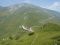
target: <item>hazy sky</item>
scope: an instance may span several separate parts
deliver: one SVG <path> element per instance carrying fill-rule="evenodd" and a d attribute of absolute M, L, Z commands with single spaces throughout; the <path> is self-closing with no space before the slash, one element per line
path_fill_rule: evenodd
<path fill-rule="evenodd" d="M 60 11 L 60 0 L 0 0 L 0 5 L 3 6 L 8 6 L 13 4 L 17 4 L 25 2 L 23 3 L 29 3 L 40 6 L 46 8 L 58 11 Z"/>

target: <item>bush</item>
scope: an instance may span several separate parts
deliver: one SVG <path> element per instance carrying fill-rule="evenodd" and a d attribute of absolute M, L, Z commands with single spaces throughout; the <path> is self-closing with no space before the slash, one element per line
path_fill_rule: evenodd
<path fill-rule="evenodd" d="M 10 36 L 9 39 L 12 40 L 13 40 L 13 37 Z"/>
<path fill-rule="evenodd" d="M 34 33 L 35 32 L 31 32 L 30 34 L 29 32 L 29 36 L 33 35 Z"/>

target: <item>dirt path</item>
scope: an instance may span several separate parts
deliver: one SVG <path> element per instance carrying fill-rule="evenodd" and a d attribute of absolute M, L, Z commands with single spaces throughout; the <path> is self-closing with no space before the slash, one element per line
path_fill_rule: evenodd
<path fill-rule="evenodd" d="M 33 45 L 38 37 L 38 35 L 37 33 L 31 44 L 32 45 Z"/>

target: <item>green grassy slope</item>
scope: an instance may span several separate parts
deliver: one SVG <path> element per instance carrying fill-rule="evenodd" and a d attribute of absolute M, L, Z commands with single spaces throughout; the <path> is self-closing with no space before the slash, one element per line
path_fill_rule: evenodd
<path fill-rule="evenodd" d="M 60 37 L 57 37 L 60 36 L 60 30 L 59 30 L 60 29 L 60 26 L 57 25 L 56 24 L 53 24 L 51 25 L 51 23 L 48 24 L 49 25 L 47 29 L 45 29 L 47 26 L 43 25 L 44 28 L 42 29 L 42 27 L 40 27 L 40 29 L 37 29 L 37 30 L 32 29 L 34 30 L 34 34 L 33 35 L 29 35 L 29 33 L 27 33 L 17 39 L 16 40 L 17 36 L 16 37 L 8 37 L 8 39 L 5 38 L 7 40 L 2 40 L 2 41 L 0 41 L 0 43 L 1 45 L 55 45 L 55 44 L 59 44 L 60 45 L 59 43 L 60 43 L 58 40 Z M 38 28 L 38 27 L 35 27 L 35 28 Z M 47 31 L 48 29 L 49 31 Z M 46 25 L 48 25 L 46 24 Z M 51 26 L 53 26 L 51 27 Z M 55 29 L 55 28 L 57 28 Z M 45 26 L 45 27 L 44 26 Z M 52 28 L 53 27 L 53 28 Z M 59 28 L 58 28 L 59 27 Z M 51 31 L 50 31 L 51 30 Z"/>
<path fill-rule="evenodd" d="M 49 13 L 49 11 L 45 11 L 43 8 L 37 7 L 33 5 L 27 4 L 26 4 L 21 7 L 19 7 L 19 5 L 11 7 L 13 8 L 9 9 L 11 8 L 7 7 L 8 8 L 1 11 L 3 12 L 0 12 L 0 45 L 55 45 L 55 41 L 57 45 L 58 44 L 60 43 L 60 41 L 57 41 L 58 38 L 54 39 L 53 38 L 60 36 L 60 24 L 59 26 L 60 23 L 57 24 L 57 21 L 56 16 L 52 15 L 54 14 Z M 22 27 L 22 25 L 27 26 L 25 27 L 30 28 L 31 27 L 34 31 L 33 35 L 28 35 L 31 33 L 29 32 L 24 31 L 24 29 L 22 29 L 21 25 Z M 16 10 L 15 10 L 16 7 L 18 9 Z M 11 9 L 12 9 L 13 9 L 14 7 L 14 10 L 12 10 Z M 56 25 L 55 23 L 56 21 Z M 11 11 L 9 11 L 10 10 L 11 10 Z M 59 23 L 59 20 L 58 21 Z"/>

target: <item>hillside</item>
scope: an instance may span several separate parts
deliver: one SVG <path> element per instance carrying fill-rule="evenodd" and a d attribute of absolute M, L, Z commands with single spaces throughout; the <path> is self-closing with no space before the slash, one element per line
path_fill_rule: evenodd
<path fill-rule="evenodd" d="M 57 45 L 58 44 L 59 45 L 60 43 L 60 41 L 57 41 L 58 37 L 57 39 L 53 39 L 51 38 L 60 36 L 60 16 L 59 18 L 60 14 L 59 16 L 60 13 L 50 10 L 39 7 L 31 4 L 27 4 L 23 3 L 24 4 L 18 4 L 7 7 L 4 7 L 0 8 L 0 45 L 55 45 L 55 41 Z"/>

